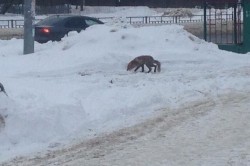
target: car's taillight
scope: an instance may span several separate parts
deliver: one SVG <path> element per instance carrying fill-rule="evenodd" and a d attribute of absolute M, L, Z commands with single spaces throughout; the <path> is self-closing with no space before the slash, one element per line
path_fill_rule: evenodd
<path fill-rule="evenodd" d="M 42 28 L 41 31 L 42 32 L 47 34 L 50 33 L 51 30 L 48 28 Z"/>

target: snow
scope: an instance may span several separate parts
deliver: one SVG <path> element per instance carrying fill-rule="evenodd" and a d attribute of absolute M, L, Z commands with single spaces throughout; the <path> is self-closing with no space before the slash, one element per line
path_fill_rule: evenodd
<path fill-rule="evenodd" d="M 249 97 L 245 96 L 242 98 L 241 94 L 231 94 L 227 98 L 219 97 L 216 101 L 210 100 L 203 102 L 202 106 L 195 106 L 173 111 L 171 115 L 171 111 L 169 111 L 165 115 L 162 115 L 162 122 L 155 125 L 158 125 L 157 129 L 152 128 L 148 129 L 149 134 L 136 138 L 135 141 L 128 141 L 125 145 L 117 144 L 109 146 L 115 149 L 122 149 L 117 151 L 105 149 L 104 151 L 100 150 L 99 155 L 103 155 L 103 157 L 90 158 L 86 157 L 77 157 L 68 165 L 78 165 L 83 162 L 86 165 L 114 165 L 124 166 L 137 164 L 138 165 L 148 166 L 153 165 L 161 166 L 170 165 L 203 165 L 207 166 L 214 165 L 249 165 L 249 161 L 250 157 L 249 152 L 249 123 L 245 123 L 249 120 Z M 218 101 L 223 101 L 223 103 L 219 103 Z M 138 130 L 139 132 L 143 132 L 143 130 Z M 96 156 L 98 156 L 98 152 L 96 152 Z"/>
<path fill-rule="evenodd" d="M 80 8 L 76 9 L 73 5 L 71 9 L 71 14 L 75 14 L 88 16 L 101 18 L 106 17 L 132 17 L 153 16 L 163 16 L 161 15 L 168 16 L 177 16 L 175 15 L 182 16 L 199 15 L 203 15 L 203 11 L 202 9 L 192 8 L 193 9 L 187 8 L 151 8 L 144 6 L 129 7 L 125 6 L 116 7 L 100 6 L 85 6 L 83 7 L 83 11 L 80 11 Z M 7 13 L 4 15 L 0 15 L 0 20 L 23 20 L 23 16 L 18 14 Z M 36 19 L 42 19 L 48 16 L 49 15 L 35 15 Z"/>
<path fill-rule="evenodd" d="M 162 12 L 156 10 L 158 9 L 151 9 L 148 7 L 143 6 L 131 7 L 122 6 L 120 7 L 108 7 L 102 6 L 98 7 L 84 6 L 83 11 L 80 11 L 80 9 L 75 9 L 74 7 L 71 9 L 73 13 L 77 13 L 82 15 L 86 15 L 94 17 L 121 17 L 128 16 L 126 17 L 133 16 L 143 16 L 147 15 L 154 16 L 162 14 Z"/>
<path fill-rule="evenodd" d="M 216 99 L 220 95 L 226 94 L 233 91 L 246 92 L 250 90 L 249 66 L 250 54 L 238 54 L 219 50 L 217 45 L 199 39 L 184 30 L 182 26 L 174 25 L 152 26 L 136 28 L 118 21 L 110 24 L 93 26 L 80 33 L 72 32 L 60 42 L 49 42 L 45 44 L 35 43 L 35 54 L 22 55 L 23 39 L 13 39 L 8 41 L 0 40 L 0 81 L 5 87 L 8 97 L 4 93 L 0 93 L 0 114 L 5 120 L 5 125 L 0 126 L 0 161 L 4 161 L 19 155 L 26 155 L 64 145 L 78 139 L 85 139 L 94 137 L 102 133 L 107 133 L 142 122 L 156 114 L 158 110 L 179 108 L 183 104 L 212 97 Z M 126 71 L 127 62 L 140 55 L 151 55 L 162 63 L 162 71 L 158 73 L 146 73 Z M 187 132 L 187 126 L 181 130 L 189 137 L 195 132 Z M 199 123 L 205 127 L 207 119 Z M 220 116 L 227 113 L 223 111 Z M 228 128 L 233 127 L 228 124 Z"/>

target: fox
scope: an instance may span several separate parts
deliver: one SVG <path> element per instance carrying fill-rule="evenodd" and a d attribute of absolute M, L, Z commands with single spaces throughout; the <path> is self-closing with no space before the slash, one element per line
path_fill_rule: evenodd
<path fill-rule="evenodd" d="M 148 68 L 149 69 L 147 73 L 150 73 L 152 69 L 153 66 L 154 68 L 154 72 L 156 72 L 156 68 L 159 73 L 161 70 L 161 63 L 153 58 L 152 56 L 148 55 L 141 55 L 143 56 L 139 56 L 134 59 L 128 63 L 127 67 L 127 71 L 132 69 L 135 68 L 135 73 L 141 66 L 142 70 L 141 72 L 144 72 L 144 63 Z"/>

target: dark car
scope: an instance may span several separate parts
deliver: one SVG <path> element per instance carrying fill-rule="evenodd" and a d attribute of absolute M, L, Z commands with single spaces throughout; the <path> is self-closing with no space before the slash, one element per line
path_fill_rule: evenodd
<path fill-rule="evenodd" d="M 56 16 L 51 16 L 44 19 L 39 22 L 35 25 L 35 41 L 39 42 L 40 43 L 45 43 L 48 41 L 59 41 L 66 35 L 71 31 L 75 31 L 80 32 L 80 31 L 85 29 L 90 26 L 96 24 L 102 24 L 104 23 L 95 18 L 85 16 L 69 15 L 54 15 Z"/>

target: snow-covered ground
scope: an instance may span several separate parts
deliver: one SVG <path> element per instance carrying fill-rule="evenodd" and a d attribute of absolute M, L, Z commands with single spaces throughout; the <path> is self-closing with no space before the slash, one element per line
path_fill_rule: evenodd
<path fill-rule="evenodd" d="M 180 157 L 189 151 L 197 155 L 192 156 L 190 160 L 180 160 L 199 165 L 200 158 L 204 159 L 203 165 L 211 165 L 210 158 L 215 160 L 211 163 L 216 165 L 216 158 L 220 166 L 220 154 L 214 158 L 207 156 L 222 143 L 221 138 L 227 141 L 225 133 L 230 133 L 230 138 L 237 139 L 240 133 L 240 145 L 236 146 L 226 142 L 222 157 L 226 157 L 230 150 L 235 155 L 239 153 L 248 157 L 250 153 L 250 149 L 244 149 L 245 145 L 249 145 L 249 132 L 240 132 L 244 126 L 249 126 L 247 101 L 243 100 L 237 101 L 241 105 L 225 105 L 221 102 L 215 102 L 216 107 L 212 107 L 212 110 L 202 114 L 203 107 L 192 113 L 193 107 L 188 107 L 190 114 L 186 111 L 181 113 L 183 105 L 200 101 L 221 101 L 220 96 L 239 93 L 247 97 L 250 91 L 250 54 L 237 54 L 219 50 L 215 44 L 205 42 L 184 31 L 182 26 L 174 25 L 155 26 L 135 28 L 120 22 L 112 24 L 92 26 L 79 34 L 72 32 L 60 42 L 51 42 L 44 44 L 35 43 L 35 54 L 22 55 L 23 39 L 14 39 L 7 41 L 0 40 L 0 81 L 5 87 L 8 97 L 4 93 L 0 93 L 0 114 L 4 120 L 0 120 L 0 161 L 2 162 L 21 155 L 30 155 L 40 151 L 44 152 L 59 148 L 73 142 L 90 139 L 104 133 L 111 133 L 116 130 L 142 123 L 163 112 L 170 126 L 175 117 L 180 118 L 179 122 L 191 115 L 191 120 L 172 130 L 168 130 L 169 127 L 159 129 L 167 130 L 160 139 L 166 144 L 170 140 L 172 154 L 178 153 Z M 146 73 L 126 71 L 127 62 L 140 55 L 151 55 L 162 63 L 162 71 L 158 73 Z M 202 148 L 195 148 L 188 145 L 195 135 Z M 139 157 L 150 158 L 150 148 L 143 156 L 141 148 Z M 153 147 L 156 154 L 161 141 L 147 147 Z M 172 155 L 171 165 L 182 165 Z M 199 156 L 197 150 L 208 151 Z M 167 161 L 161 160 L 160 165 L 167 165 Z M 233 162 L 239 163 L 241 159 L 233 158 Z M 236 121 L 242 122 L 238 125 L 235 129 Z M 185 147 L 185 153 L 179 149 Z M 194 119 L 200 115 L 204 118 Z M 245 165 L 250 163 L 247 158 Z M 167 151 L 161 149 L 158 153 Z M 116 153 L 117 160 L 120 154 Z M 140 166 L 141 159 L 137 161 Z M 227 103 L 236 99 L 232 98 Z M 127 150 L 125 154 L 131 154 Z M 236 106 L 231 110 L 231 106 Z M 195 119 L 195 124 L 191 123 Z"/>
<path fill-rule="evenodd" d="M 95 17 L 123 17 L 144 16 L 160 16 L 164 15 L 175 16 L 177 15 L 188 16 L 190 13 L 194 15 L 201 15 L 203 14 L 203 10 L 194 8 L 193 9 L 189 8 L 150 8 L 145 6 L 129 7 L 123 6 L 125 7 L 113 7 L 97 6 L 99 7 L 91 6 L 84 6 L 83 11 L 80 11 L 79 7 L 77 10 L 74 6 L 72 6 L 71 13 L 73 14 L 77 14 Z M 0 15 L 0 20 L 23 19 L 23 16 L 17 14 L 7 13 L 4 15 Z M 41 19 L 47 16 L 45 15 L 38 15 L 37 14 L 36 19 Z"/>

